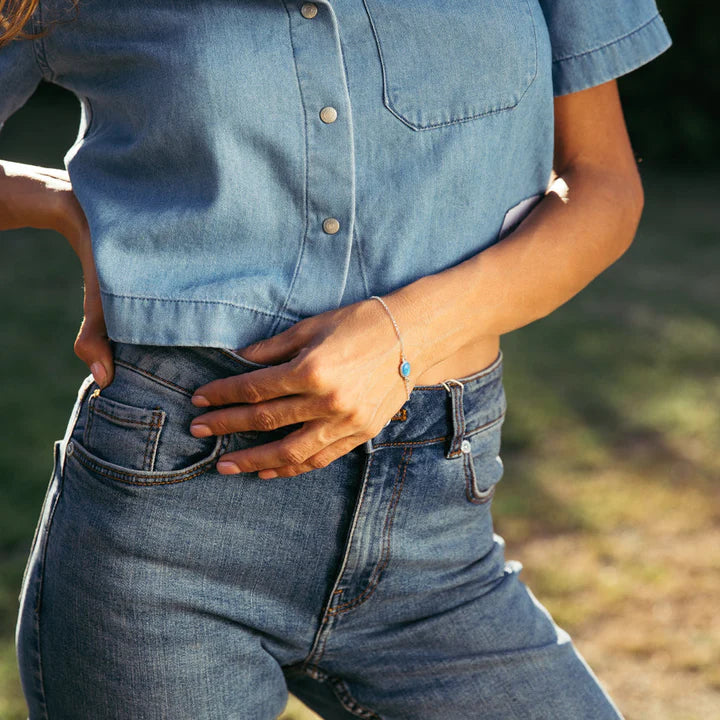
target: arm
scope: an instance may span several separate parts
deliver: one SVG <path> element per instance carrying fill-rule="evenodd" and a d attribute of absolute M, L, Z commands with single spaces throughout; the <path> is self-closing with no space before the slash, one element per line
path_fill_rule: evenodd
<path fill-rule="evenodd" d="M 55 230 L 66 237 L 81 262 L 84 278 L 84 318 L 75 343 L 75 352 L 91 369 L 98 384 L 104 387 L 112 381 L 113 373 L 112 353 L 107 338 L 101 304 L 99 287 L 91 248 L 89 232 L 84 214 L 73 192 L 67 173 L 62 170 L 38 167 L 6 161 L 0 161 L 0 231 L 29 227 Z"/>
<path fill-rule="evenodd" d="M 509 332 L 548 314 L 576 294 L 626 250 L 635 234 L 643 202 L 641 185 L 628 138 L 615 81 L 556 99 L 556 178 L 544 199 L 512 235 L 455 267 L 421 279 L 385 297 L 401 329 L 415 377 L 472 341 Z M 267 430 L 295 423 L 305 423 L 283 439 L 223 457 L 217 468 L 224 473 L 261 471 L 261 477 L 290 476 L 326 465 L 378 433 L 405 400 L 404 385 L 397 372 L 398 346 L 394 331 L 380 305 L 371 299 L 303 320 L 279 335 L 242 349 L 240 354 L 261 364 L 280 363 L 269 368 L 217 381 L 197 389 L 193 402 L 200 407 L 229 405 L 196 418 L 190 431 L 199 437 L 253 429 Z"/>
<path fill-rule="evenodd" d="M 422 358 L 424 368 L 450 355 L 463 345 L 484 335 L 504 334 L 549 314 L 572 297 L 625 252 L 635 235 L 643 204 L 642 187 L 626 129 L 615 81 L 555 99 L 555 179 L 543 200 L 513 234 L 458 266 L 405 287 L 386 299 L 403 330 L 408 356 Z M 461 296 L 456 293 L 458 287 L 466 289 Z"/>

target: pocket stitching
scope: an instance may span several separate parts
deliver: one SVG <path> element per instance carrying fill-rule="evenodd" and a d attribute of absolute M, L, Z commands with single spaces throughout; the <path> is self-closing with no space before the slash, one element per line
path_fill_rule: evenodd
<path fill-rule="evenodd" d="M 118 466 L 113 467 L 110 463 L 103 461 L 76 442 L 72 453 L 69 459 L 75 459 L 88 470 L 109 479 L 125 484 L 140 486 L 149 486 L 175 484 L 187 481 L 204 473 L 209 466 L 213 464 L 216 458 L 225 451 L 229 441 L 229 436 L 219 436 L 214 449 L 208 457 L 182 471 L 160 471 L 155 478 L 141 479 L 143 476 L 137 472 L 126 471 Z"/>
<path fill-rule="evenodd" d="M 506 105 L 477 113 L 460 117 L 455 117 L 447 121 L 434 123 L 428 122 L 421 123 L 412 121 L 392 105 L 399 105 L 399 100 L 390 98 L 391 92 L 386 63 L 382 48 L 382 44 L 373 19 L 373 15 L 368 6 L 366 0 L 362 2 L 369 20 L 377 49 L 381 67 L 383 88 L 383 103 L 387 110 L 412 129 L 417 131 L 427 129 L 433 129 L 469 121 L 511 110 L 518 106 L 536 79 L 538 72 L 538 48 L 536 24 L 528 0 L 523 0 L 528 19 L 532 28 L 534 52 L 533 69 L 532 75 L 524 89 L 515 100 Z M 454 113 L 451 109 L 447 108 L 449 113 Z M 397 89 L 393 93 L 397 97 Z"/>
<path fill-rule="evenodd" d="M 466 496 L 469 501 L 475 504 L 485 504 L 493 498 L 498 481 L 485 491 L 479 490 L 477 486 L 477 477 L 474 466 L 472 453 L 463 453 L 465 476 L 466 481 L 465 486 Z M 480 427 L 474 432 L 465 434 L 465 438 L 469 438 L 492 429 L 503 423 L 506 414 L 504 411 L 499 417 L 487 424 Z"/>
<path fill-rule="evenodd" d="M 150 430 L 148 433 L 143 461 L 143 470 L 153 471 L 154 469 L 160 433 L 165 421 L 166 413 L 159 408 L 155 408 L 152 413 L 153 421 L 150 425 Z"/>
<path fill-rule="evenodd" d="M 147 421 L 130 419 L 97 407 L 97 399 L 101 397 L 99 387 L 90 396 L 88 400 L 87 421 L 83 434 L 83 445 L 87 448 L 92 447 L 92 441 L 91 430 L 94 425 L 94 420 L 96 415 L 106 419 L 113 424 L 129 427 L 148 428 L 141 470 L 146 471 L 153 471 L 155 463 L 160 434 L 166 419 L 166 413 L 160 408 L 149 409 L 126 405 L 117 401 L 102 397 L 104 402 L 113 404 L 119 407 L 126 407 L 130 410 L 150 413 L 151 421 Z"/>
<path fill-rule="evenodd" d="M 471 454 L 467 453 L 465 457 L 466 493 L 466 497 L 471 503 L 478 504 L 486 504 L 494 495 L 497 482 L 493 484 L 485 491 L 480 491 L 477 487 L 477 481 L 472 460 Z"/>

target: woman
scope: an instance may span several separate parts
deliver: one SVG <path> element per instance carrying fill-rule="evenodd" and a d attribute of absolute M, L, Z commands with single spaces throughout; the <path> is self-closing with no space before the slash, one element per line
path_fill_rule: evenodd
<path fill-rule="evenodd" d="M 44 226 L 64 233 L 81 259 L 86 281 L 85 318 L 75 349 L 93 372 L 81 387 L 64 439 L 55 445 L 55 466 L 23 582 L 17 633 L 18 659 L 31 718 L 239 718 L 270 720 L 283 709 L 289 689 L 326 718 L 553 718 L 618 718 L 619 713 L 569 640 L 518 578 L 519 565 L 504 560 L 502 539 L 493 535 L 489 504 L 503 470 L 498 455 L 504 410 L 499 336 L 548 314 L 585 286 L 629 247 L 641 213 L 642 191 L 614 80 L 666 50 L 670 41 L 652 0 L 596 6 L 589 1 L 513 0 L 503 3 L 355 0 L 250 3 L 80 0 L 74 13 L 66 0 L 18 0 L 3 4 L 4 47 L 0 51 L 0 118 L 20 107 L 43 77 L 75 92 L 84 108 L 78 140 L 65 157 L 69 175 L 7 162 L 0 180 L 0 227 Z"/>

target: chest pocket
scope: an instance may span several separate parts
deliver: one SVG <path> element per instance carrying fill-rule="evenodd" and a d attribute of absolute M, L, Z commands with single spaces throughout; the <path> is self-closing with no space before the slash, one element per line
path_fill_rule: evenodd
<path fill-rule="evenodd" d="M 455 0 L 445 3 L 434 0 L 363 0 L 375 37 L 382 67 L 384 105 L 395 115 L 411 128 L 418 130 L 448 125 L 511 109 L 517 105 L 534 80 L 537 72 L 537 48 L 535 26 L 528 0 Z"/>

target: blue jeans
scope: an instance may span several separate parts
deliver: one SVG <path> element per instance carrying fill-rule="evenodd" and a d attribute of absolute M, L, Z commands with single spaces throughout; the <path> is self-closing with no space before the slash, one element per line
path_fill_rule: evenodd
<path fill-rule="evenodd" d="M 167 348 L 117 344 L 115 381 L 101 393 L 90 377 L 82 384 L 65 438 L 55 444 L 55 465 L 23 581 L 16 640 L 22 682 L 32 720 L 272 720 L 283 710 L 289 689 L 328 720 L 359 718 L 391 720 L 529 720 L 616 720 L 621 717 L 565 634 L 518 578 L 519 563 L 505 561 L 503 540 L 493 533 L 490 503 L 503 470 L 498 454 L 505 407 L 500 357 L 488 368 L 467 378 L 414 389 L 408 402 L 375 438 L 323 469 L 295 477 L 264 481 L 255 475 L 221 476 L 214 469 L 219 454 L 281 437 L 288 429 L 196 439 L 187 432 L 191 419 L 201 412 L 189 402 L 195 387 L 217 378 L 257 368 L 230 351 L 205 348 Z"/>

